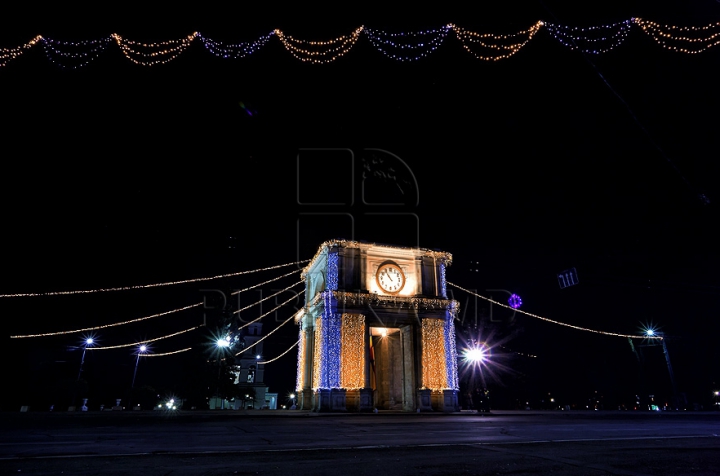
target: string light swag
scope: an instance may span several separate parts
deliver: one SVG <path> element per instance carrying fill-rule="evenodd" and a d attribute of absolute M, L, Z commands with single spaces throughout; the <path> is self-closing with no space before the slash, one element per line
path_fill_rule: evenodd
<path fill-rule="evenodd" d="M 226 45 L 218 41 L 205 37 L 201 33 L 197 33 L 197 37 L 202 41 L 204 46 L 209 52 L 218 57 L 225 59 L 239 59 L 250 55 L 256 52 L 261 48 L 275 35 L 274 30 L 268 34 L 263 36 L 252 42 L 247 42 L 236 44 L 230 44 Z"/>
<path fill-rule="evenodd" d="M 204 302 L 200 302 L 191 305 L 139 318 L 124 321 L 110 324 L 64 331 L 51 332 L 38 334 L 9 336 L 11 338 L 15 339 L 20 338 L 27 338 L 42 337 L 71 334 L 97 330 L 129 324 L 167 315 L 202 306 Z"/>
<path fill-rule="evenodd" d="M 151 66 L 159 64 L 164 64 L 178 57 L 191 43 L 199 34 L 195 32 L 184 38 L 154 43 L 145 43 L 124 39 L 119 35 L 115 33 L 112 36 L 125 56 L 131 61 L 136 64 L 146 66 Z"/>
<path fill-rule="evenodd" d="M 70 42 L 54 40 L 49 38 L 42 38 L 42 41 L 45 53 L 49 61 L 64 69 L 77 69 L 86 66 L 93 60 L 97 58 L 107 47 L 113 41 L 113 37 L 109 37 L 96 40 L 90 40 L 75 42 Z"/>
<path fill-rule="evenodd" d="M 242 350 L 236 353 L 235 356 L 237 356 L 241 354 L 254 348 L 256 344 L 261 342 L 267 338 L 278 330 L 283 326 L 296 318 L 296 313 L 295 313 L 277 327 L 261 338 L 256 341 L 253 345 Z"/>
<path fill-rule="evenodd" d="M 38 35 L 28 42 L 23 45 L 11 48 L 0 48 L 0 67 L 6 66 L 11 60 L 15 59 L 21 55 L 30 48 L 35 45 L 42 40 L 42 36 Z"/>
<path fill-rule="evenodd" d="M 455 25 L 452 25 L 457 38 L 461 42 L 464 49 L 479 59 L 487 61 L 496 61 L 507 58 L 515 54 L 531 40 L 544 24 L 544 21 L 538 21 L 529 28 L 515 33 L 503 35 L 494 34 L 490 33 L 482 34 L 466 30 Z M 480 53 L 485 50 L 486 54 Z"/>
<path fill-rule="evenodd" d="M 36 293 L 28 293 L 0 294 L 0 298 L 33 297 L 84 294 L 133 290 L 176 285 L 221 279 L 259 272 L 271 270 L 289 266 L 307 263 L 309 260 L 300 261 L 251 270 L 208 277 L 158 283 L 151 284 L 109 288 L 102 288 L 87 290 L 63 291 L 58 292 Z M 297 270 L 280 277 L 283 277 L 299 271 Z M 281 278 L 275 278 L 267 283 Z"/>
<path fill-rule="evenodd" d="M 297 295 L 293 296 L 269 311 L 265 313 L 251 321 L 244 324 L 238 327 L 238 330 L 242 329 L 260 320 L 273 312 L 274 312 L 283 306 L 296 299 L 306 291 L 302 290 Z"/>
<path fill-rule="evenodd" d="M 135 346 L 144 344 L 148 344 L 154 342 L 172 337 L 186 333 L 204 327 L 201 325 L 187 329 L 167 335 L 155 338 L 132 343 L 112 346 L 98 347 L 88 347 L 88 350 L 105 350 L 123 348 Z"/>
<path fill-rule="evenodd" d="M 698 54 L 720 43 L 720 22 L 700 27 L 683 27 L 667 25 L 661 25 L 658 23 L 637 18 L 633 18 L 634 23 L 638 24 L 644 32 L 648 35 L 658 44 L 664 48 L 672 51 L 690 54 Z"/>
<path fill-rule="evenodd" d="M 364 33 L 377 50 L 387 57 L 399 61 L 415 61 L 420 59 L 426 57 L 437 49 L 443 42 L 447 36 L 448 32 L 452 30 L 452 25 L 448 24 L 442 28 L 418 32 L 402 33 L 388 33 L 383 31 L 371 29 L 366 27 Z"/>
<path fill-rule="evenodd" d="M 549 23 L 544 23 L 545 28 L 562 44 L 573 50 L 579 50 L 584 53 L 597 54 L 606 53 L 622 44 L 627 39 L 629 31 L 633 23 L 632 19 L 608 25 L 596 26 L 585 28 L 563 26 Z"/>
<path fill-rule="evenodd" d="M 499 302 L 478 294 L 452 283 L 446 283 L 458 289 L 485 300 L 491 303 L 517 312 L 543 321 L 575 329 L 604 335 L 635 339 L 663 339 L 660 336 L 632 335 L 609 332 L 601 331 L 565 323 L 527 312 L 520 309 L 515 309 L 508 305 Z"/>
<path fill-rule="evenodd" d="M 261 361 L 257 363 L 259 364 L 266 364 L 271 363 L 279 359 L 285 355 L 294 348 L 300 343 L 300 339 L 294 343 L 286 350 L 282 353 L 276 357 L 272 359 L 265 361 Z"/>
<path fill-rule="evenodd" d="M 164 353 L 158 353 L 154 354 L 148 353 L 144 353 L 138 354 L 142 357 L 159 357 L 172 355 L 188 351 L 192 349 L 192 347 L 182 349 L 178 350 Z"/>
<path fill-rule="evenodd" d="M 343 56 L 355 45 L 364 27 L 360 26 L 349 35 L 341 36 L 332 40 L 324 41 L 316 41 L 300 40 L 284 33 L 278 29 L 274 30 L 275 34 L 287 50 L 296 58 L 304 62 L 308 62 L 318 64 L 330 63 Z"/>

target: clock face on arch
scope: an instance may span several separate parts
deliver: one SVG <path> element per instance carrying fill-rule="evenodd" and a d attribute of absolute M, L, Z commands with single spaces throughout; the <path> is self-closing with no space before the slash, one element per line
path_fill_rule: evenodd
<path fill-rule="evenodd" d="M 404 288 L 406 281 L 405 275 L 400 266 L 393 262 L 385 262 L 379 266 L 376 275 L 376 281 L 381 290 L 389 294 L 395 294 L 399 292 Z"/>

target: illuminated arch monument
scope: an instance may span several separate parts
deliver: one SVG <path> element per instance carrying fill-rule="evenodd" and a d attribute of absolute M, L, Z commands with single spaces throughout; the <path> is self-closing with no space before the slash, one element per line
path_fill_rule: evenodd
<path fill-rule="evenodd" d="M 453 258 L 449 253 L 418 248 L 407 248 L 340 240 L 323 243 L 303 272 L 303 278 L 306 284 L 305 305 L 295 319 L 300 328 L 296 389 L 301 409 L 317 411 L 359 411 L 386 410 L 459 412 L 457 393 L 458 385 L 454 320 L 458 310 L 457 301 L 447 299 L 445 273 Z"/>

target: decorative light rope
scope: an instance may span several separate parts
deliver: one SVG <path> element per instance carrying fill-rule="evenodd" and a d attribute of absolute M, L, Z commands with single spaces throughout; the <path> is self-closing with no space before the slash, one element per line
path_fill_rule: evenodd
<path fill-rule="evenodd" d="M 560 322 L 521 310 L 522 309 L 515 309 L 506 304 L 501 303 L 461 287 L 449 282 L 447 284 L 480 298 L 489 302 L 526 315 L 532 317 L 548 322 L 575 329 L 604 335 L 636 339 L 658 339 L 662 340 L 662 336 L 632 335 L 600 331 L 596 330 Z"/>
<path fill-rule="evenodd" d="M 544 21 L 538 21 L 528 29 L 511 34 L 502 35 L 494 34 L 482 34 L 469 31 L 454 25 L 452 26 L 457 38 L 461 42 L 464 49 L 474 55 L 476 58 L 487 61 L 496 61 L 507 58 L 515 54 L 530 41 L 543 25 Z M 499 53 L 489 56 L 483 55 L 475 52 L 471 45 L 478 45 L 483 48 L 496 51 Z M 507 44 L 510 40 L 512 43 Z"/>
<path fill-rule="evenodd" d="M 650 36 L 657 43 L 664 48 L 677 52 L 692 54 L 700 53 L 720 43 L 720 22 L 700 27 L 682 27 L 667 25 L 661 25 L 657 23 L 633 17 L 632 21 L 640 26 L 644 32 Z M 688 45 L 686 46 L 674 46 L 672 42 Z M 688 34 L 693 35 L 697 36 L 688 36 Z"/>
<path fill-rule="evenodd" d="M 284 302 L 280 304 L 273 309 L 265 313 L 253 320 L 243 325 L 238 327 L 238 331 L 258 321 L 264 317 L 275 311 L 292 300 L 303 294 L 306 290 L 303 290 L 299 292 L 297 296 L 294 296 L 290 298 Z"/>
<path fill-rule="evenodd" d="M 172 355 L 188 351 L 192 349 L 192 347 L 187 347 L 189 348 L 186 348 L 170 352 L 154 354 L 143 353 L 139 355 L 142 357 L 158 357 Z"/>
<path fill-rule="evenodd" d="M 43 41 L 48 59 L 63 68 L 77 69 L 88 64 L 105 50 L 106 42 L 115 41 L 124 55 L 135 64 L 149 66 L 166 63 L 178 57 L 196 38 L 200 38 L 206 50 L 217 57 L 232 59 L 244 58 L 265 46 L 272 36 L 277 36 L 287 50 L 301 61 L 315 63 L 329 63 L 346 54 L 356 43 L 361 33 L 365 32 L 369 40 L 384 55 L 400 61 L 413 61 L 426 56 L 436 49 L 444 40 L 447 31 L 453 30 L 465 49 L 481 60 L 496 61 L 513 55 L 531 39 L 543 24 L 563 45 L 589 53 L 598 54 L 612 50 L 625 41 L 631 24 L 636 24 L 657 43 L 664 48 L 677 52 L 692 54 L 700 53 L 720 43 L 720 22 L 698 27 L 687 27 L 664 25 L 639 18 L 632 18 L 626 21 L 586 28 L 572 27 L 546 23 L 541 20 L 527 30 L 508 35 L 486 34 L 471 32 L 451 24 L 439 29 L 423 32 L 389 33 L 360 26 L 350 34 L 327 41 L 311 41 L 296 39 L 277 29 L 251 42 L 227 44 L 206 37 L 197 32 L 180 39 L 153 43 L 145 43 L 124 39 L 115 32 L 107 39 L 73 42 L 62 42 L 37 36 L 24 45 L 8 48 L 0 48 L 0 67 L 5 66 L 37 43 Z M 91 47 L 83 53 L 69 53 L 67 48 Z M 485 55 L 474 52 L 477 47 L 491 50 L 495 54 Z M 436 33 L 435 37 L 425 41 L 420 40 L 421 35 Z M 413 40 L 415 44 L 404 44 L 399 40 Z M 79 60 L 78 64 L 69 64 L 69 60 Z"/>
<path fill-rule="evenodd" d="M 136 64 L 146 66 L 152 66 L 158 64 L 164 64 L 178 57 L 190 44 L 199 34 L 196 32 L 184 38 L 176 40 L 171 40 L 155 43 L 143 43 L 124 39 L 119 35 L 115 33 L 111 35 L 118 45 L 125 56 L 131 61 Z M 137 47 L 146 48 L 155 50 L 147 52 L 136 50 Z M 134 57 L 139 55 L 140 59 Z"/>
<path fill-rule="evenodd" d="M 60 67 L 66 69 L 77 69 L 86 66 L 100 55 L 113 40 L 112 36 L 98 40 L 89 40 L 77 42 L 71 42 L 59 41 L 48 38 L 42 38 L 43 45 L 46 56 L 51 62 Z M 81 47 L 87 51 L 76 52 L 67 51 L 68 47 L 76 48 Z M 68 60 L 81 60 L 76 64 L 68 64 Z"/>
<path fill-rule="evenodd" d="M 628 33 L 633 23 L 632 19 L 608 25 L 597 26 L 585 28 L 570 27 L 546 23 L 544 25 L 551 34 L 562 44 L 573 50 L 579 50 L 585 53 L 596 54 L 605 53 L 617 47 L 627 39 Z"/>
<path fill-rule="evenodd" d="M 413 61 L 418 60 L 427 56 L 436 50 L 443 42 L 447 36 L 448 32 L 452 29 L 452 25 L 447 25 L 440 29 L 406 33 L 387 33 L 382 31 L 365 28 L 364 33 L 375 47 L 384 55 L 392 59 L 400 61 Z M 411 55 L 401 55 L 390 51 L 401 51 L 410 50 Z M 409 41 L 414 41 L 414 44 L 408 44 Z M 426 39 L 429 35 L 430 39 Z"/>
<path fill-rule="evenodd" d="M 243 289 L 232 292 L 231 295 L 233 296 L 249 290 L 254 289 L 258 287 L 272 282 L 277 281 L 283 278 L 302 271 L 302 269 L 298 269 L 288 273 L 272 279 L 250 286 Z M 298 262 L 298 263 L 307 262 L 307 261 Z"/>
<path fill-rule="evenodd" d="M 207 281 L 232 277 L 264 271 L 305 263 L 310 260 L 305 260 L 273 266 L 258 269 L 208 277 L 183 280 L 142 285 L 86 290 L 64 291 L 57 292 L 37 293 L 0 294 L 0 298 L 28 297 L 51 296 L 83 294 L 133 290 L 175 285 Z"/>
<path fill-rule="evenodd" d="M 349 35 L 342 36 L 329 41 L 312 41 L 295 39 L 291 36 L 285 34 L 279 29 L 274 30 L 275 34 L 279 39 L 287 50 L 296 58 L 304 62 L 308 62 L 316 64 L 322 64 L 331 62 L 344 55 L 355 45 L 364 27 L 360 26 Z"/>
<path fill-rule="evenodd" d="M 43 39 L 41 35 L 38 35 L 27 43 L 13 48 L 0 48 L 0 67 L 6 66 L 11 60 L 15 59 L 25 52 L 25 51 L 33 46 Z"/>
<path fill-rule="evenodd" d="M 252 345 L 242 350 L 235 354 L 235 357 L 253 348 L 257 344 L 263 341 L 286 324 L 295 318 L 297 312 L 292 315 L 286 320 L 277 327 L 268 333 L 268 334 L 254 342 Z"/>
<path fill-rule="evenodd" d="M 298 340 L 293 344 L 285 351 L 281 354 L 274 358 L 266 361 L 258 362 L 258 364 L 266 364 L 271 363 L 279 359 L 285 355 L 291 350 L 299 344 L 300 340 Z"/>
<path fill-rule="evenodd" d="M 50 336 L 63 335 L 103 329 L 129 324 L 146 320 L 193 308 L 203 305 L 203 302 L 199 302 L 188 306 L 143 317 L 116 323 L 103 325 L 66 331 L 61 331 L 38 334 L 9 336 L 14 339 L 19 338 L 45 337 Z"/>
<path fill-rule="evenodd" d="M 233 314 L 237 314 L 249 308 L 259 304 L 286 291 L 287 291 L 296 286 L 303 283 L 302 280 L 289 286 L 284 289 L 277 292 L 262 299 L 235 311 L 233 311 Z"/>
<path fill-rule="evenodd" d="M 204 326 L 200 325 L 171 334 L 147 340 L 126 344 L 112 346 L 100 347 L 87 347 L 88 350 L 105 350 L 123 348 L 146 344 L 172 337 L 192 331 Z"/>
<path fill-rule="evenodd" d="M 206 49 L 215 56 L 227 59 L 236 59 L 243 58 L 258 51 L 262 47 L 271 39 L 275 32 L 273 31 L 266 35 L 261 37 L 253 42 L 225 45 L 218 41 L 205 37 L 200 32 L 196 35 L 203 43 Z"/>

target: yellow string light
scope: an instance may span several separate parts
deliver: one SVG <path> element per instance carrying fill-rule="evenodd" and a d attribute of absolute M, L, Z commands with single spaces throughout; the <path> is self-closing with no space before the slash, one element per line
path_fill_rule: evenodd
<path fill-rule="evenodd" d="M 324 41 L 312 41 L 296 39 L 289 35 L 284 34 L 280 29 L 274 30 L 275 34 L 279 39 L 287 50 L 296 58 L 304 62 L 309 62 L 317 64 L 329 63 L 346 54 L 356 43 L 363 29 L 363 25 L 353 31 L 350 35 L 341 36 L 332 40 Z"/>
<path fill-rule="evenodd" d="M 365 316 L 361 314 L 342 314 L 341 341 L 341 353 L 340 364 L 341 388 L 350 389 L 357 389 L 365 387 L 365 334 L 366 330 L 365 321 Z"/>
<path fill-rule="evenodd" d="M 204 326 L 200 325 L 171 334 L 147 340 L 126 344 L 112 346 L 100 347 L 87 347 L 88 350 L 105 350 L 123 348 L 146 344 L 154 342 L 172 337 L 186 333 L 197 329 Z"/>
<path fill-rule="evenodd" d="M 258 362 L 258 364 L 267 364 L 275 361 L 279 359 L 285 355 L 296 346 L 298 345 L 300 341 L 298 340 L 291 346 L 285 351 L 276 357 L 272 359 L 265 361 Z"/>
<path fill-rule="evenodd" d="M 317 259 L 325 252 L 327 248 L 337 246 L 347 248 L 359 248 L 363 245 L 370 246 L 375 246 L 392 249 L 403 250 L 413 249 L 422 251 L 423 255 L 445 262 L 448 267 L 452 264 L 452 254 L 447 252 L 438 251 L 422 248 L 413 248 L 389 245 L 373 243 L 365 243 L 353 240 L 335 239 L 322 242 L 312 259 L 304 261 L 309 263 L 303 270 L 303 280 L 308 273 Z"/>
<path fill-rule="evenodd" d="M 176 40 L 171 40 L 155 43 L 145 43 L 123 39 L 120 35 L 113 33 L 111 36 L 116 42 L 123 53 L 129 60 L 136 64 L 146 66 L 152 66 L 158 64 L 164 64 L 178 57 L 191 43 L 199 34 L 196 32 L 184 38 Z M 137 47 L 146 48 L 163 48 L 159 50 L 147 52 L 137 50 Z M 138 56 L 143 59 L 137 59 L 133 56 Z"/>
<path fill-rule="evenodd" d="M 672 51 L 690 54 L 695 54 L 703 52 L 712 47 L 720 43 L 720 22 L 700 27 L 682 27 L 667 25 L 661 25 L 658 23 L 637 18 L 632 20 L 641 27 L 643 31 L 647 34 L 657 43 L 663 47 Z M 688 45 L 686 46 L 676 46 L 672 43 L 675 42 Z"/>
<path fill-rule="evenodd" d="M 134 290 L 199 282 L 226 278 L 270 270 L 300 264 L 306 263 L 310 260 L 304 260 L 295 262 L 289 263 L 251 270 L 214 276 L 175 281 L 132 286 L 83 290 L 53 292 L 41 293 L 27 293 L 5 294 L 0 295 L 0 298 L 29 297 L 50 296 L 84 294 Z M 265 284 L 300 271 L 296 270 L 278 278 L 260 284 Z M 236 294 L 245 290 L 241 290 L 231 294 Z M 260 285 L 255 285 L 247 290 Z"/>
<path fill-rule="evenodd" d="M 62 331 L 38 334 L 9 336 L 14 339 L 19 338 L 45 337 L 50 336 L 63 335 L 103 329 L 134 323 L 174 313 L 201 306 L 204 302 L 200 302 L 191 305 L 143 317 L 121 322 L 91 327 L 77 329 L 66 331 Z"/>
<path fill-rule="evenodd" d="M 149 354 L 145 353 L 139 354 L 141 357 L 156 357 L 172 355 L 188 351 L 192 349 L 192 347 L 187 347 L 189 348 L 186 348 L 170 352 L 154 354 Z"/>
<path fill-rule="evenodd" d="M 263 341 L 286 324 L 295 318 L 295 314 L 291 316 L 277 327 L 271 331 L 263 337 L 257 340 L 253 345 L 242 350 L 235 354 L 235 356 L 237 356 L 255 347 L 255 345 Z"/>
<path fill-rule="evenodd" d="M 233 314 L 236 314 L 248 309 L 261 303 L 286 291 L 287 291 L 296 286 L 303 283 L 303 281 L 298 282 L 286 288 L 266 297 L 262 299 L 235 311 L 233 311 Z"/>
<path fill-rule="evenodd" d="M 314 340 L 315 344 L 313 350 L 313 365 L 312 386 L 313 390 L 319 388 L 321 378 L 322 346 L 323 322 L 322 317 L 317 317 L 315 321 Z"/>
<path fill-rule="evenodd" d="M 265 313 L 253 320 L 239 327 L 238 326 L 238 330 L 242 329 L 258 321 L 264 317 L 277 310 L 286 304 L 295 299 L 306 291 L 302 290 L 297 295 L 290 298 L 269 311 Z"/>
<path fill-rule="evenodd" d="M 15 59 L 21 55 L 27 50 L 42 40 L 42 36 L 38 35 L 31 40 L 27 43 L 16 47 L 10 48 L 0 48 L 0 67 L 6 66 L 11 60 Z"/>
<path fill-rule="evenodd" d="M 303 389 L 305 385 L 305 369 L 306 361 L 305 357 L 306 339 L 306 333 L 301 329 L 298 341 L 299 342 L 298 353 L 298 359 L 296 373 L 296 390 L 299 391 Z"/>
<path fill-rule="evenodd" d="M 239 294 L 246 291 L 254 289 L 261 286 L 272 282 L 277 281 L 283 278 L 299 272 L 302 270 L 296 270 L 291 272 L 269 280 L 250 286 L 240 290 L 235 291 L 230 294 L 233 296 Z M 292 287 L 298 284 L 300 284 L 296 283 L 289 287 Z M 234 312 L 240 312 L 240 310 Z M 262 302 L 261 300 L 257 302 Z M 272 296 L 267 296 L 270 297 Z"/>
<path fill-rule="evenodd" d="M 658 339 L 662 340 L 662 336 L 633 335 L 616 333 L 596 330 L 565 323 L 547 318 L 521 310 L 513 308 L 510 306 L 496 301 L 468 290 L 452 283 L 448 282 L 447 284 L 494 304 L 518 312 L 522 314 L 548 322 L 575 329 L 604 335 L 619 337 L 638 339 Z"/>
<path fill-rule="evenodd" d="M 448 388 L 447 373 L 445 340 L 444 335 L 444 320 L 438 319 L 427 318 L 422 320 L 421 324 L 422 366 L 422 388 L 438 391 Z"/>
<path fill-rule="evenodd" d="M 543 25 L 543 21 L 538 21 L 528 29 L 511 34 L 504 35 L 492 34 L 482 34 L 466 30 L 455 25 L 452 25 L 453 30 L 464 49 L 472 54 L 479 59 L 489 61 L 495 61 L 507 58 L 515 54 L 530 41 Z M 492 50 L 497 50 L 497 54 L 489 56 L 479 54 L 472 49 L 471 44 Z"/>

